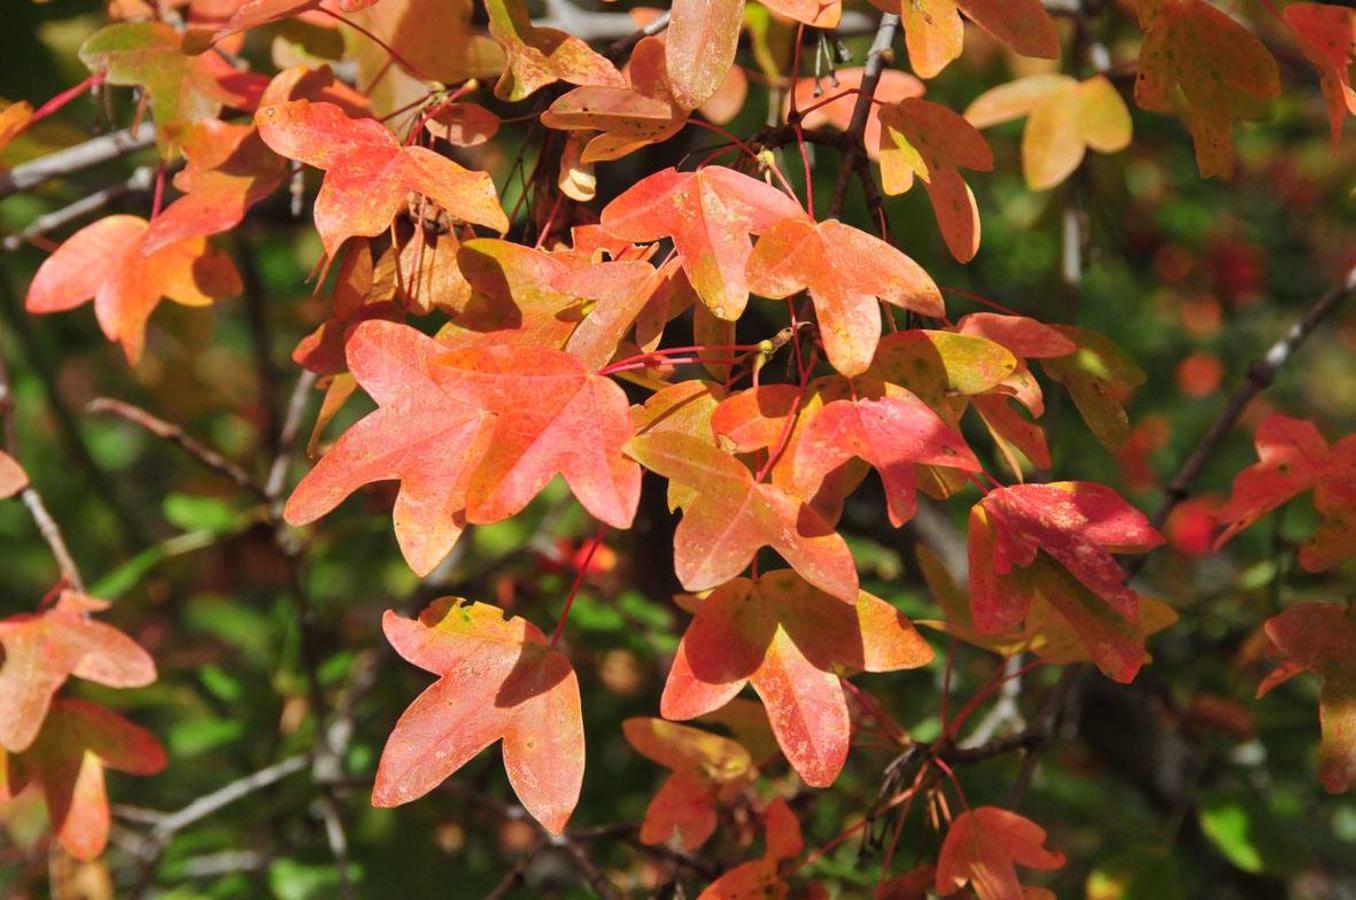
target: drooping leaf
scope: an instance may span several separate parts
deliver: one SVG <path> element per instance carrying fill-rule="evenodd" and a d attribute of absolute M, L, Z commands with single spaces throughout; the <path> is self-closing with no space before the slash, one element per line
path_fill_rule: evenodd
<path fill-rule="evenodd" d="M 1356 435 L 1347 436 L 1330 447 L 1312 422 L 1273 414 L 1264 419 L 1254 436 L 1259 462 L 1243 470 L 1236 476 L 1231 497 L 1216 513 L 1216 519 L 1225 527 L 1215 542 L 1216 549 L 1269 513 L 1305 492 L 1313 490 L 1315 506 L 1325 519 L 1300 552 L 1300 563 L 1307 571 L 1320 572 L 1356 554 Z"/>
<path fill-rule="evenodd" d="M 293 525 L 305 525 L 328 513 L 357 488 L 374 481 L 398 480 L 402 483 L 392 511 L 396 535 L 406 562 L 420 576 L 432 571 L 457 542 L 465 526 L 466 495 L 472 475 L 492 436 L 489 416 L 462 396 L 438 359 L 447 348 L 412 328 L 392 322 L 367 321 L 354 328 L 347 341 L 347 365 L 365 391 L 378 403 L 378 409 L 349 428 L 334 446 L 300 482 L 285 505 L 284 516 Z"/>
<path fill-rule="evenodd" d="M 593 51 L 585 41 L 554 28 L 539 28 L 532 25 L 523 0 L 485 0 L 490 22 L 490 32 L 507 53 L 507 65 L 495 88 L 496 97 L 510 101 L 522 100 L 543 87 L 562 80 L 575 85 L 624 87 L 626 82 L 609 60 Z"/>
<path fill-rule="evenodd" d="M 765 233 L 753 250 L 747 270 L 750 289 L 759 295 L 778 300 L 808 289 L 818 317 L 820 332 L 829 361 L 843 376 L 861 375 L 870 365 L 882 332 L 879 300 L 932 317 L 942 317 L 944 309 L 940 291 L 925 271 L 914 261 L 892 245 L 834 219 L 816 223 L 804 218 L 786 219 Z"/>
<path fill-rule="evenodd" d="M 1138 595 L 1123 584 L 1126 574 L 1112 554 L 1144 552 L 1164 542 L 1145 516 L 1109 488 L 1085 481 L 1048 484 L 1023 484 L 992 490 L 971 510 L 969 528 L 970 581 L 972 621 L 982 634 L 1013 632 L 1022 626 L 1037 598 L 1043 598 L 1065 617 L 1086 644 L 1094 661 L 1110 677 L 1123 683 L 1133 679 L 1144 659 Z"/>
<path fill-rule="evenodd" d="M 742 25 L 744 0 L 674 0 L 670 13 L 670 22 L 665 35 L 666 67 L 675 100 L 686 109 L 695 109 L 715 94 L 734 62 Z"/>
<path fill-rule="evenodd" d="M 107 609 L 108 603 L 70 590 L 64 591 L 52 607 L 37 613 L 21 613 L 0 621 L 0 646 L 4 646 L 4 660 L 0 668 L 0 746 L 11 753 L 25 750 L 37 736 L 55 693 L 72 676 L 117 688 L 135 688 L 151 684 L 157 676 L 154 661 L 144 649 L 122 631 L 88 617 L 88 613 Z"/>
<path fill-rule="evenodd" d="M 1356 10 L 1329 4 L 1313 3 L 1292 3 L 1284 8 L 1282 17 L 1291 30 L 1301 50 L 1320 72 L 1322 90 L 1330 119 L 1334 149 L 1340 141 L 1343 122 L 1348 112 L 1356 116 L 1356 90 L 1352 85 L 1351 67 L 1356 61 Z"/>
<path fill-rule="evenodd" d="M 1039 825 L 1013 812 L 995 807 L 976 807 L 960 814 L 951 823 L 939 855 L 936 871 L 936 891 L 942 895 L 952 895 L 969 884 L 980 900 L 1017 900 L 1025 895 L 1016 870 L 1016 866 L 1045 871 L 1057 869 L 1065 865 L 1065 857 L 1060 851 L 1045 849 L 1046 833 Z"/>
<path fill-rule="evenodd" d="M 901 16 L 910 63 L 920 78 L 932 78 L 961 55 L 964 36 L 964 26 L 960 13 L 997 39 L 1023 55 L 1053 59 L 1059 56 L 1059 39 L 1053 23 L 1040 0 L 871 0 L 879 9 Z"/>
<path fill-rule="evenodd" d="M 697 850 L 714 832 L 718 822 L 718 805 L 723 797 L 731 796 L 752 778 L 756 771 L 747 750 L 737 742 L 706 731 L 653 718 L 631 718 L 622 723 L 625 739 L 641 754 L 673 771 L 648 806 L 640 831 L 641 842 L 651 845 L 662 845 L 674 842 L 688 852 Z"/>
<path fill-rule="evenodd" d="M 641 180 L 609 203 L 602 212 L 601 224 L 609 234 L 638 243 L 670 236 L 691 284 L 707 307 L 719 318 L 735 321 L 743 314 L 748 298 L 746 271 L 753 246 L 748 235 L 766 233 L 783 220 L 805 216 L 797 202 L 781 191 L 751 177 L 720 166 L 709 166 L 690 173 L 668 168 Z"/>
<path fill-rule="evenodd" d="M 509 228 L 489 173 L 470 171 L 424 147 L 402 147 L 384 126 L 372 119 L 351 119 L 336 105 L 298 100 L 259 109 L 255 121 L 264 143 L 281 155 L 325 170 L 326 175 L 315 204 L 315 222 L 327 254 L 333 257 L 347 237 L 377 235 L 387 229 L 398 210 L 407 206 L 410 192 L 419 192 L 434 201 L 455 218 L 504 232 Z"/>
<path fill-rule="evenodd" d="M 1100 74 L 1081 82 L 1061 74 L 1041 74 L 1018 79 L 985 92 L 966 109 L 965 117 L 978 128 L 986 128 L 1025 116 L 1029 117 L 1022 140 L 1022 165 L 1027 184 L 1034 191 L 1048 190 L 1058 185 L 1078 168 L 1088 148 L 1107 154 L 1119 152 L 1130 144 L 1133 124 L 1124 101 L 1110 81 Z"/>
<path fill-rule="evenodd" d="M 160 21 L 111 24 L 90 37 L 79 49 L 79 58 L 92 71 L 105 71 L 108 84 L 144 87 L 150 99 L 150 109 L 157 128 L 157 141 L 162 158 L 169 159 L 177 154 L 182 129 L 188 124 L 215 118 L 228 96 L 217 84 L 217 76 L 223 67 L 230 72 L 230 67 L 219 58 L 208 56 L 187 56 L 181 48 L 181 34 Z"/>
<path fill-rule="evenodd" d="M 29 478 L 20 463 L 7 453 L 0 451 L 0 500 L 15 496 L 29 485 Z"/>
<path fill-rule="evenodd" d="M 1356 622 L 1342 605 L 1304 601 L 1269 619 L 1264 626 L 1265 634 L 1280 654 L 1280 666 L 1260 684 L 1257 694 L 1259 698 L 1301 671 L 1311 671 L 1322 679 L 1319 706 L 1322 740 L 1319 752 L 1319 777 L 1325 788 L 1333 794 L 1346 792 L 1356 780 L 1356 655 L 1351 652 L 1356 643 Z"/>
<path fill-rule="evenodd" d="M 946 106 L 915 98 L 881 106 L 878 111 L 882 126 L 880 149 L 880 163 L 884 190 L 889 196 L 906 192 L 913 186 L 915 176 L 924 182 L 941 231 L 952 254 L 958 261 L 967 262 L 974 258 L 980 244 L 980 218 L 974 195 L 959 173 L 961 167 L 981 171 L 993 170 L 993 157 L 986 141 L 970 123 Z"/>
<path fill-rule="evenodd" d="M 211 247 L 202 236 L 167 245 L 149 255 L 143 255 L 142 244 L 149 230 L 146 220 L 130 215 L 111 215 L 96 221 L 72 235 L 43 263 L 30 284 L 25 306 L 30 313 L 49 313 L 70 310 L 92 299 L 96 316 L 105 337 L 122 345 L 129 363 L 136 366 L 142 355 L 147 321 L 163 297 L 187 306 L 204 306 L 239 293 L 243 286 L 230 258 Z"/>
<path fill-rule="evenodd" d="M 665 68 L 664 43 L 660 37 L 643 38 L 633 50 L 622 85 L 607 84 L 577 87 L 556 99 L 541 117 L 541 122 L 548 127 L 568 131 L 600 132 L 590 138 L 580 155 L 581 162 L 586 164 L 618 159 L 644 146 L 666 140 L 681 130 L 688 117 L 688 111 L 675 101 Z"/>
<path fill-rule="evenodd" d="M 8 788 L 16 793 L 31 782 L 40 786 L 56 838 L 66 852 L 80 860 L 90 860 L 100 855 L 106 845 L 111 823 L 103 769 L 107 768 L 138 775 L 158 774 L 168 763 L 164 752 L 154 735 L 105 708 L 75 697 L 55 700 L 34 743 L 22 754 L 8 756 Z"/>
<path fill-rule="evenodd" d="M 561 834 L 577 802 L 584 772 L 585 748 L 578 680 L 567 657 L 549 647 L 541 631 L 521 617 L 508 618 L 494 606 L 449 597 L 433 601 L 415 620 L 386 611 L 382 627 L 393 648 L 409 662 L 440 677 L 405 710 L 389 737 L 379 763 L 372 798 L 375 807 L 392 807 L 424 796 L 487 747 L 502 740 L 504 766 L 510 782 L 524 808 L 552 834 Z"/>
<path fill-rule="evenodd" d="M 1260 119 L 1281 90 L 1276 60 L 1257 36 L 1226 14 L 1203 0 L 1165 0 L 1161 3 L 1145 4 L 1138 10 L 1145 36 L 1139 55 L 1135 100 L 1142 109 L 1164 113 L 1180 112 L 1192 136 L 1202 177 L 1231 177 L 1234 168 L 1233 119 Z"/>
<path fill-rule="evenodd" d="M 1051 378 L 1065 386 L 1081 416 L 1098 440 L 1106 447 L 1114 449 L 1121 444 L 1129 430 L 1129 421 L 1124 406 L 1132 392 L 1146 381 L 1146 374 L 1106 336 L 1072 326 L 1057 325 L 1051 326 L 1078 346 L 1076 352 L 1056 358 L 1042 359 L 1041 367 Z"/>
<path fill-rule="evenodd" d="M 858 596 L 857 571 L 845 541 L 819 513 L 778 486 L 755 482 L 753 475 L 741 461 L 696 438 L 682 433 L 651 432 L 637 436 L 629 444 L 626 451 L 646 468 L 687 489 L 683 516 L 674 536 L 675 570 L 685 589 L 699 591 L 717 587 L 737 577 L 762 547 L 772 547 L 809 583 L 849 603 Z"/>
<path fill-rule="evenodd" d="M 762 700 L 782 751 L 808 785 L 822 787 L 833 783 L 846 759 L 850 734 L 848 704 L 838 677 L 857 671 L 889 671 L 926 665 L 933 653 L 905 617 L 881 599 L 860 591 L 851 603 L 820 591 L 790 569 L 764 573 L 757 581 L 739 578 L 717 587 L 701 604 L 681 643 L 661 699 L 661 713 L 668 719 L 691 719 L 722 707 L 750 682 Z"/>
<path fill-rule="evenodd" d="M 916 511 L 916 465 L 934 465 L 978 473 L 982 467 L 964 440 L 913 393 L 894 384 L 861 380 L 854 382 L 854 398 L 833 400 L 816 411 L 806 422 L 795 451 L 795 472 L 804 496 L 813 496 L 828 474 L 853 457 L 861 458 L 877 470 L 884 484 L 891 524 L 898 528 L 911 519 Z"/>

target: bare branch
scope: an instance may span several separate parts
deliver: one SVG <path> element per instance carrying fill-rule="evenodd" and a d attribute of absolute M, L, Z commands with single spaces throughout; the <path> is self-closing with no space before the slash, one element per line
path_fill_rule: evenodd
<path fill-rule="evenodd" d="M 868 52 L 853 114 L 846 134 L 850 137 L 843 145 L 843 157 L 827 215 L 830 219 L 841 214 L 848 185 L 860 162 L 866 155 L 863 137 L 875 93 L 885 66 L 893 57 L 893 43 L 900 24 L 899 16 L 888 13 L 882 15 L 874 38 Z"/>
<path fill-rule="evenodd" d="M 266 501 L 270 499 L 265 487 L 252 478 L 243 468 L 186 433 L 181 427 L 162 419 L 139 407 L 115 399 L 100 397 L 89 402 L 85 409 L 92 414 L 104 414 L 116 416 L 174 444 L 208 468 L 228 478 L 239 487 L 249 491 Z"/>
<path fill-rule="evenodd" d="M 156 129 L 153 123 L 144 122 L 135 128 L 104 135 L 17 166 L 7 172 L 0 172 L 0 200 L 12 194 L 31 189 L 53 178 L 66 176 L 151 146 L 155 142 Z"/>

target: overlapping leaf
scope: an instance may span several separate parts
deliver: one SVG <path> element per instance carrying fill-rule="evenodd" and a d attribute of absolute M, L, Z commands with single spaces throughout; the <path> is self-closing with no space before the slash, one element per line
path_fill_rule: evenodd
<path fill-rule="evenodd" d="M 1320 72 L 1322 89 L 1330 119 L 1334 148 L 1340 141 L 1343 121 L 1348 113 L 1356 115 L 1356 90 L 1352 85 L 1351 67 L 1356 61 L 1356 10 L 1329 4 L 1313 3 L 1292 3 L 1284 8 L 1282 15 L 1304 54 Z"/>
<path fill-rule="evenodd" d="M 676 102 L 688 109 L 695 109 L 704 103 L 718 90 L 734 62 L 741 30 L 744 0 L 674 0 L 670 12 L 670 22 L 665 35 L 666 69 Z"/>
<path fill-rule="evenodd" d="M 1086 482 L 1017 485 L 992 490 L 971 510 L 969 528 L 970 581 L 972 620 L 982 634 L 1008 633 L 1021 627 L 1037 598 L 1045 600 L 1070 623 L 1100 669 L 1115 681 L 1131 681 L 1145 659 L 1138 595 L 1123 584 L 1126 574 L 1112 554 L 1144 552 L 1164 542 L 1147 518 L 1108 487 Z"/>
<path fill-rule="evenodd" d="M 783 220 L 762 236 L 748 262 L 749 289 L 762 296 L 780 299 L 808 289 L 816 311 L 828 360 L 842 375 L 860 375 L 870 366 L 882 329 L 878 300 L 932 317 L 942 317 L 944 309 L 940 292 L 930 277 L 917 263 L 893 246 L 858 229 L 832 219 L 817 223 L 801 218 Z"/>
<path fill-rule="evenodd" d="M 1319 706 L 1322 737 L 1318 760 L 1320 780 L 1330 793 L 1344 793 L 1356 782 L 1356 655 L 1351 651 L 1356 644 L 1356 621 L 1342 605 L 1304 601 L 1269 619 L 1264 626 L 1264 632 L 1279 654 L 1279 666 L 1260 685 L 1257 692 L 1260 697 L 1305 670 L 1322 678 Z"/>
<path fill-rule="evenodd" d="M 1271 414 L 1261 423 L 1254 437 L 1259 462 L 1241 471 L 1235 479 L 1232 495 L 1215 516 L 1225 528 L 1215 542 L 1217 548 L 1273 510 L 1312 489 L 1315 506 L 1325 519 L 1300 552 L 1300 563 L 1307 571 L 1322 571 L 1356 555 L 1356 435 L 1349 435 L 1330 447 L 1312 422 Z"/>
<path fill-rule="evenodd" d="M 336 105 L 298 100 L 259 109 L 255 122 L 265 144 L 281 155 L 327 171 L 315 205 L 315 223 L 327 254 L 333 257 L 347 237 L 376 235 L 387 229 L 398 210 L 408 205 L 409 192 L 417 192 L 433 200 L 455 218 L 504 232 L 509 227 L 488 173 L 468 171 L 449 159 L 422 147 L 401 147 L 387 129 L 373 119 L 351 119 Z"/>
<path fill-rule="evenodd" d="M 975 100 L 966 111 L 965 117 L 978 128 L 986 128 L 1022 117 L 1028 117 L 1022 140 L 1022 165 L 1027 185 L 1034 190 L 1048 190 L 1061 183 L 1078 168 L 1088 147 L 1104 155 L 1119 152 L 1130 144 L 1133 124 L 1124 101 L 1110 81 L 1100 74 L 1081 82 L 1068 76 L 1050 73 L 1025 77 L 991 89 Z"/>
<path fill-rule="evenodd" d="M 540 630 L 520 617 L 506 618 L 496 607 L 449 597 L 434 601 L 414 620 L 387 611 L 382 626 L 392 647 L 409 662 L 440 677 L 404 711 L 387 741 L 378 766 L 372 801 L 377 807 L 397 806 L 425 795 L 491 744 L 502 740 L 504 766 L 510 782 L 524 808 L 552 834 L 561 834 L 578 800 L 584 770 L 585 750 L 578 681 L 568 658 L 550 648 Z"/>
<path fill-rule="evenodd" d="M 202 236 L 167 245 L 146 256 L 141 250 L 149 229 L 146 220 L 130 215 L 111 215 L 96 221 L 72 235 L 42 264 L 29 286 L 25 307 L 32 313 L 49 313 L 70 310 L 92 299 L 96 317 L 106 337 L 121 344 L 130 364 L 135 365 L 142 356 L 147 321 L 163 297 L 187 306 L 203 306 L 241 292 L 240 278 L 230 258 L 211 247 Z"/>
<path fill-rule="evenodd" d="M 1135 98 L 1140 108 L 1163 113 L 1181 112 L 1192 136 L 1202 177 L 1231 177 L 1235 162 L 1232 137 L 1233 119 L 1261 119 L 1281 89 L 1275 60 L 1260 39 L 1224 12 L 1201 0 L 1146 0 L 1137 9 L 1145 37 L 1139 54 Z"/>
<path fill-rule="evenodd" d="M 758 580 L 738 578 L 720 586 L 702 601 L 680 645 L 661 700 L 661 713 L 669 719 L 690 719 L 720 708 L 750 682 L 763 702 L 782 751 L 808 785 L 822 787 L 834 782 L 846 758 L 851 730 L 847 702 L 838 677 L 857 671 L 889 671 L 926 665 L 933 653 L 907 620 L 886 602 L 862 591 L 848 604 L 815 588 L 801 576 L 787 569 L 764 573 Z"/>
<path fill-rule="evenodd" d="M 710 310 L 719 318 L 735 321 L 743 314 L 748 297 L 746 271 L 753 246 L 748 235 L 766 233 L 783 220 L 805 216 L 797 202 L 781 191 L 751 177 L 720 166 L 709 166 L 690 173 L 670 168 L 648 176 L 611 201 L 603 211 L 600 222 L 607 232 L 617 237 L 638 242 L 671 237 L 692 286 Z"/>
<path fill-rule="evenodd" d="M 1104 446 L 1114 449 L 1120 445 L 1129 431 L 1129 421 L 1124 405 L 1134 390 L 1146 382 L 1146 374 L 1108 338 L 1094 332 L 1072 326 L 1055 325 L 1051 326 L 1078 347 L 1075 352 L 1055 358 L 1044 358 L 1041 363 L 1043 371 L 1066 388 L 1085 423 Z"/>
<path fill-rule="evenodd" d="M 67 853 L 79 860 L 90 860 L 100 855 L 106 846 L 111 822 L 104 775 L 105 768 L 138 775 L 153 775 L 164 769 L 168 759 L 154 735 L 111 711 L 79 698 L 62 698 L 54 702 L 35 741 L 21 754 L 7 756 L 7 789 L 16 793 L 32 782 L 40 786 L 57 841 Z"/>
<path fill-rule="evenodd" d="M 0 646 L 4 646 L 4 660 L 0 668 L 0 746 L 11 753 L 25 750 L 35 740 L 57 690 L 72 676 L 116 688 L 145 687 L 156 680 L 154 661 L 141 646 L 120 630 L 88 617 L 88 613 L 107 609 L 108 603 L 71 591 L 64 591 L 52 607 L 37 613 L 22 613 L 0 621 Z"/>
<path fill-rule="evenodd" d="M 739 575 L 762 547 L 773 547 L 809 584 L 851 603 L 858 595 L 858 579 L 853 559 L 843 539 L 819 513 L 778 486 L 756 482 L 745 464 L 702 440 L 683 433 L 661 431 L 640 434 L 627 445 L 627 452 L 645 467 L 684 488 L 684 512 L 674 536 L 674 557 L 677 576 L 687 590 L 698 591 L 719 587 Z"/>

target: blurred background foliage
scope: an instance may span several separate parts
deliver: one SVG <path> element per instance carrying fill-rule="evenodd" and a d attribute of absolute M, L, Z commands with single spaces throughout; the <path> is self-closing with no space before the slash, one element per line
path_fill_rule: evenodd
<path fill-rule="evenodd" d="M 380 615 L 447 591 L 491 601 L 545 626 L 555 621 L 574 574 L 571 561 L 593 527 L 564 490 L 551 490 L 516 520 L 475 530 L 450 563 L 421 586 L 397 555 L 386 514 L 391 490 L 362 491 L 310 533 L 301 577 L 313 611 L 303 631 L 299 598 L 257 500 L 142 430 L 84 412 L 93 397 L 112 396 L 146 407 L 264 477 L 271 453 L 265 436 L 298 374 L 289 350 L 326 315 L 326 301 L 307 278 L 321 251 L 307 219 L 293 219 L 283 191 L 222 243 L 242 267 L 249 295 L 202 310 L 160 307 L 142 366 L 130 371 L 87 313 L 27 318 L 21 298 L 44 250 L 27 246 L 2 258 L 0 332 L 14 381 L 22 459 L 63 527 L 94 594 L 116 602 L 108 617 L 154 653 L 161 680 L 140 692 L 87 691 L 151 728 L 165 743 L 172 765 L 155 779 L 110 778 L 113 802 L 167 811 L 310 746 L 316 724 L 303 656 L 315 648 L 322 693 L 339 709 L 355 704 L 354 737 L 335 776 L 360 897 L 482 896 L 538 837 L 491 800 L 511 798 L 492 750 L 427 799 L 397 810 L 370 809 L 366 793 L 386 733 L 428 677 L 386 657 Z M 1350 599 L 1353 566 L 1311 576 L 1297 568 L 1294 549 L 1317 521 L 1304 499 L 1213 555 L 1199 514 L 1253 458 L 1250 429 L 1272 408 L 1317 420 L 1330 439 L 1356 430 L 1356 309 L 1332 318 L 1258 402 L 1169 528 L 1172 546 L 1157 553 L 1137 586 L 1176 607 L 1182 621 L 1150 642 L 1155 659 L 1132 691 L 1098 680 L 1085 691 L 1075 728 L 1045 753 L 1023 807 L 1070 857 L 1048 883 L 1063 897 L 1356 897 L 1356 797 L 1323 795 L 1314 775 L 1316 680 L 1304 677 L 1256 703 L 1258 624 L 1296 599 Z M 1046 321 L 1076 323 L 1108 335 L 1149 374 L 1131 406 L 1133 433 L 1120 453 L 1105 452 L 1063 399 L 1046 414 L 1058 478 L 1105 481 L 1147 510 L 1258 355 L 1356 261 L 1356 140 L 1332 150 L 1313 73 L 1291 53 L 1280 60 L 1287 89 L 1271 120 L 1239 130 L 1240 172 L 1232 183 L 1202 181 L 1180 121 L 1134 110 L 1135 142 L 1124 154 L 1091 157 L 1077 180 L 1036 195 L 1020 181 L 1019 123 L 987 132 L 998 158 L 994 174 L 970 174 L 984 221 L 983 247 L 973 264 L 961 268 L 947 254 L 921 190 L 886 202 L 896 241 L 944 285 L 974 292 Z M 624 744 L 620 720 L 652 714 L 686 616 L 671 602 L 670 528 L 656 484 L 649 483 L 636 530 L 608 538 L 569 622 L 567 648 L 582 680 L 590 763 L 573 829 L 598 835 L 589 852 L 620 883 L 646 895 L 663 873 L 611 826 L 639 820 L 663 773 Z M 153 878 L 160 897 L 335 897 L 338 882 L 313 784 L 296 776 L 176 834 Z M 96 2 L 9 0 L 0 70 L 0 97 L 40 102 L 86 76 L 74 49 L 106 20 Z M 868 587 L 917 618 L 937 615 L 914 564 L 912 531 L 889 531 L 871 482 L 846 511 L 845 524 Z M 866 736 L 835 788 L 797 797 L 810 848 L 824 844 L 868 809 L 893 750 Z M 32 609 L 57 574 L 22 505 L 0 502 L 0 611 Z M 1041 67 L 1012 57 L 971 29 L 964 59 L 929 84 L 928 97 L 961 110 L 985 88 Z M 942 664 L 858 681 L 921 741 L 937 737 Z M 0 225 L 7 234 L 151 161 L 151 151 L 0 201 Z M 111 127 L 104 111 L 83 98 L 8 149 L 0 162 L 11 166 Z M 868 896 L 881 856 L 853 838 L 800 873 L 842 897 Z M 41 830 L 40 808 L 28 803 L 5 810 L 0 894 L 19 897 L 36 883 L 25 845 Z M 146 829 L 119 818 L 108 857 L 80 876 L 90 895 L 132 895 L 145 878 L 130 844 Z M 695 127 L 663 146 L 600 169 L 600 197 L 717 142 Z M 1061 279 L 1061 228 L 1073 192 L 1087 215 L 1086 273 L 1077 291 Z M 1011 755 L 963 770 L 969 802 L 1007 802 L 1019 760 Z M 520 896 L 587 896 L 566 860 L 546 853 Z M 518 146 L 534 136 L 520 123 L 508 126 L 476 159 L 503 185 Z M 960 703 L 993 674 L 995 658 L 961 646 L 950 687 Z M 1103 20 L 1115 60 L 1134 58 L 1139 33 L 1121 12 L 1106 10 Z M 935 858 L 937 838 L 915 814 L 901 845 L 901 865 Z M 734 133 L 754 132 L 767 114 L 767 90 L 755 82 Z M 725 830 L 703 853 L 718 869 L 748 856 Z M 832 151 L 815 155 L 815 192 L 825 206 L 838 167 Z M 1030 716 L 1057 673 L 1040 670 L 1024 680 Z M 760 339 L 778 328 L 755 305 L 741 328 Z M 276 26 L 253 33 L 246 55 L 264 61 Z M 384 663 L 368 693 L 354 693 L 355 677 L 379 659 Z M 150 197 L 133 193 L 110 208 L 146 215 Z M 974 491 L 942 508 L 959 530 Z M 112 103 L 120 125 L 131 119 L 125 90 Z M 984 308 L 952 294 L 952 317 Z M 356 399 L 329 434 L 367 409 Z M 866 220 L 859 195 L 845 218 Z M 1280 43 L 1267 14 L 1252 19 Z M 847 39 L 859 61 L 868 38 Z M 941 659 L 949 642 L 929 632 Z"/>

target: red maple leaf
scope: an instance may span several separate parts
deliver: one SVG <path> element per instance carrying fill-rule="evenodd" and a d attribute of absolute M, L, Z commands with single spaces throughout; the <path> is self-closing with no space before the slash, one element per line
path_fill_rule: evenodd
<path fill-rule="evenodd" d="M 585 747 L 578 681 L 567 657 L 549 648 L 540 630 L 520 617 L 507 618 L 495 606 L 444 597 L 430 604 L 417 619 L 407 619 L 388 610 L 382 622 L 388 641 L 405 660 L 441 677 L 408 707 L 393 729 L 380 759 L 372 797 L 374 806 L 397 806 L 427 794 L 485 748 L 502 739 L 505 771 L 524 808 L 552 834 L 561 833 L 578 799 L 584 768 Z"/>

